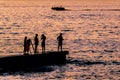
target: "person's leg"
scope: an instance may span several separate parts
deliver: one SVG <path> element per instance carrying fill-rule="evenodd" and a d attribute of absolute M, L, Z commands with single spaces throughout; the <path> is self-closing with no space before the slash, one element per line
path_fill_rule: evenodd
<path fill-rule="evenodd" d="M 42 54 L 43 52 L 43 45 L 42 47 Z"/>
<path fill-rule="evenodd" d="M 44 47 L 43 50 L 44 48 L 43 52 L 45 52 L 45 45 Z"/>
<path fill-rule="evenodd" d="M 61 46 L 61 52 L 62 50 L 62 44 Z"/>
<path fill-rule="evenodd" d="M 24 54 L 25 52 L 25 46 L 23 52 Z"/>
<path fill-rule="evenodd" d="M 58 46 L 58 52 L 59 50 L 59 44 Z"/>
<path fill-rule="evenodd" d="M 43 54 L 45 51 L 45 47 L 43 47 Z"/>
<path fill-rule="evenodd" d="M 37 45 L 35 45 L 35 48 L 34 53 L 36 53 Z"/>
<path fill-rule="evenodd" d="M 35 53 L 38 53 L 38 45 L 36 45 L 35 49 Z"/>

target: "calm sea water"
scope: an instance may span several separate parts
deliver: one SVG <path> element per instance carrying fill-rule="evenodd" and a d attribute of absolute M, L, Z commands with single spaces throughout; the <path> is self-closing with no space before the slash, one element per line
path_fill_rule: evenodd
<path fill-rule="evenodd" d="M 32 1 L 24 0 L 26 1 L 18 0 L 20 1 L 11 0 L 9 1 L 5 0 L 1 0 L 0 3 L 0 53 L 2 57 L 2 55 L 15 54 L 22 54 L 23 50 L 23 41 L 25 36 L 27 36 L 32 39 L 32 43 L 36 33 L 38 33 L 39 37 L 39 41 L 42 33 L 46 35 L 47 39 L 46 44 L 47 51 L 56 51 L 57 49 L 57 43 L 56 38 L 59 34 L 61 31 L 63 34 L 64 40 L 64 44 L 63 46 L 64 50 L 69 50 L 70 54 L 67 56 L 69 61 L 66 65 L 57 66 L 46 66 L 42 67 L 36 71 L 34 72 L 21 72 L 23 71 L 11 73 L 7 72 L 5 73 L 1 73 L 0 78 L 0 80 L 119 80 L 120 78 L 120 5 L 120 1 L 118 0 L 114 1 L 114 0 L 107 1 L 103 0 L 101 1 L 89 0 L 83 1 L 75 0 L 77 1 L 71 0 L 67 0 L 63 2 L 62 0 L 57 1 L 51 0 L 40 1 L 36 0 L 37 1 Z M 66 7 L 64 8 L 70 9 L 67 11 L 55 11 L 51 10 L 51 6 L 61 5 Z M 89 61 L 93 62 L 92 64 L 88 64 L 85 62 Z M 39 52 L 41 52 L 41 48 L 39 44 Z M 41 69 L 46 69 L 46 71 L 41 71 Z M 33 52 L 32 48 L 31 47 L 31 52 Z"/>

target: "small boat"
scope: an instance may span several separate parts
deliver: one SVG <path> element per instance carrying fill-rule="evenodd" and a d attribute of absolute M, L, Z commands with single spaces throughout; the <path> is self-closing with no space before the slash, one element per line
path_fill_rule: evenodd
<path fill-rule="evenodd" d="M 65 8 L 60 6 L 61 7 L 53 7 L 51 8 L 52 10 L 61 11 L 65 10 Z"/>
<path fill-rule="evenodd" d="M 21 70 L 29 68 L 33 68 L 42 66 L 51 65 L 63 64 L 66 63 L 66 55 L 69 54 L 69 51 L 65 51 L 59 52 L 55 51 L 57 52 L 53 51 L 55 52 L 49 52 L 38 54 L 24 55 L 17 55 L 4 57 L 0 58 L 0 69 L 7 70 Z"/>

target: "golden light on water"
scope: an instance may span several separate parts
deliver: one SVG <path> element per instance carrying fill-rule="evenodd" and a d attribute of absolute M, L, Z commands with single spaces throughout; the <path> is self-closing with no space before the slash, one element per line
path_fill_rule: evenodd
<path fill-rule="evenodd" d="M 118 80 L 120 79 L 119 73 L 120 50 L 120 15 L 119 10 L 120 12 L 120 0 L 66 0 L 31 0 L 0 0 L 0 52 L 1 56 L 17 54 L 17 53 L 22 54 L 23 50 L 23 41 L 25 36 L 28 36 L 28 38 L 31 38 L 33 43 L 34 43 L 34 37 L 37 32 L 39 36 L 39 40 L 42 33 L 43 33 L 47 36 L 46 45 L 47 51 L 57 51 L 57 44 L 56 37 L 60 34 L 58 33 L 63 32 L 64 42 L 63 48 L 69 50 L 70 52 L 69 56 L 67 57 L 71 59 L 71 63 L 67 63 L 66 65 L 60 66 L 53 66 L 54 70 L 50 72 L 30 73 L 21 73 L 24 75 L 12 75 L 2 76 L 0 74 L 0 79 L 9 79 L 7 80 L 14 79 L 28 79 L 32 80 L 33 79 L 37 80 L 48 79 L 59 79 L 64 80 L 85 79 L 94 79 L 105 80 L 103 79 Z M 60 5 L 64 6 L 69 11 L 55 11 L 51 10 L 52 5 L 53 6 L 60 6 Z M 87 65 L 85 65 L 79 62 L 83 62 L 85 61 L 97 62 L 102 62 L 99 64 Z M 41 53 L 41 45 L 39 45 L 39 50 Z M 32 52 L 32 47 L 31 50 Z M 112 63 L 115 62 L 117 63 Z"/>

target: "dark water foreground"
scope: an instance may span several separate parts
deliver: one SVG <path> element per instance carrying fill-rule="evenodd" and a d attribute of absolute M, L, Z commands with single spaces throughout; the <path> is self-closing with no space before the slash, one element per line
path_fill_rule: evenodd
<path fill-rule="evenodd" d="M 2 70 L 0 70 L 0 74 L 1 76 L 6 75 L 22 75 L 20 76 L 31 73 L 32 74 L 41 73 L 45 73 L 43 72 L 48 73 L 56 71 L 56 68 L 57 70 L 59 66 L 59 70 L 61 67 L 61 70 L 66 68 L 67 71 L 67 66 L 69 65 L 73 65 L 81 67 L 85 67 L 83 68 L 87 67 L 96 66 L 101 66 L 101 65 L 105 66 L 116 65 L 116 67 L 120 65 L 120 62 L 118 61 L 111 61 L 113 62 L 105 61 L 96 61 L 84 60 L 72 59 L 69 57 L 68 56 L 65 60 L 65 61 L 60 62 L 59 60 L 59 62 L 55 60 L 53 61 L 57 63 L 55 63 L 49 64 L 50 65 L 46 64 L 42 65 L 40 64 L 36 66 L 37 65 L 32 66 L 28 66 L 28 64 L 27 66 L 23 68 L 24 67 L 19 67 L 23 65 L 22 64 L 18 66 L 16 66 L 17 68 L 16 67 L 15 69 L 15 65 L 14 68 L 7 68 Z M 117 73 L 119 74 L 120 72 L 120 70 L 116 70 L 115 72 L 115 70 L 111 70 L 110 72 L 111 74 L 116 72 Z M 27 64 L 29 63 L 24 64 L 26 65 Z M 51 61 L 49 62 L 51 63 Z M 33 64 L 35 64 L 34 62 Z"/>

